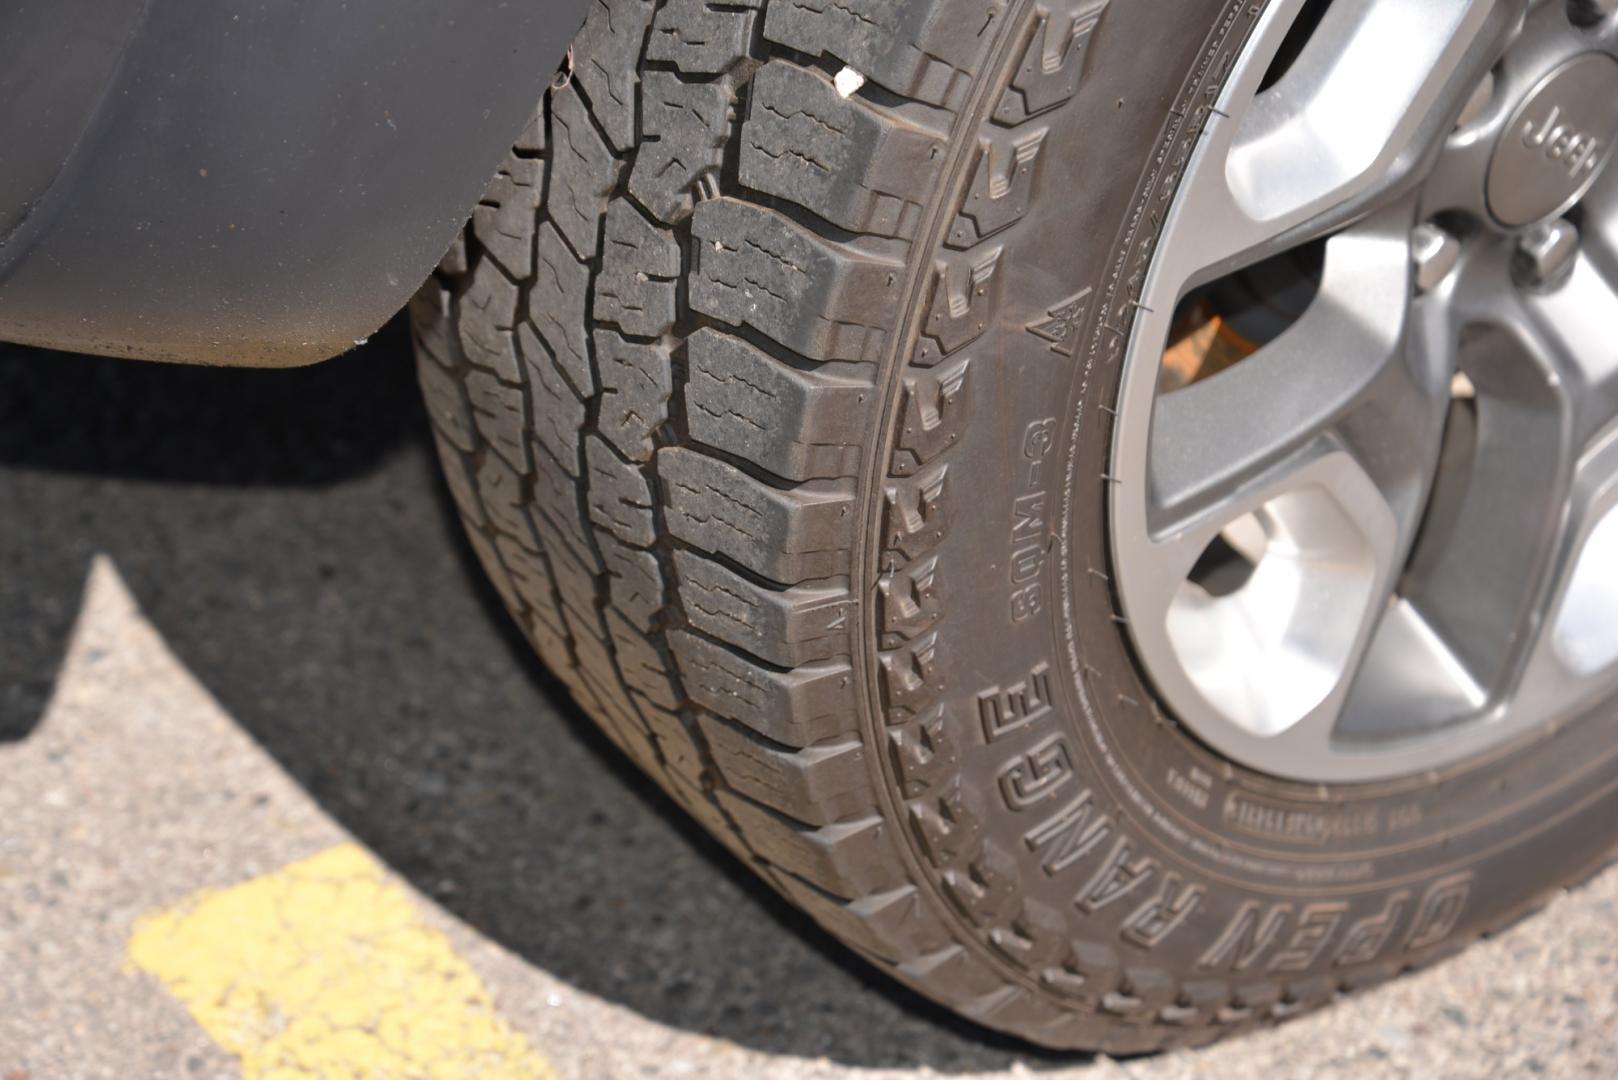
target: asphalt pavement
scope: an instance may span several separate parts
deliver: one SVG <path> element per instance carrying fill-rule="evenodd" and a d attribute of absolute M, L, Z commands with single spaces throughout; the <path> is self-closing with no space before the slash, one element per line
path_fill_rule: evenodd
<path fill-rule="evenodd" d="M 733 863 L 600 738 L 528 652 L 477 573 L 436 475 L 405 336 L 394 326 L 345 358 L 294 373 L 173 368 L 0 347 L 0 1078 L 316 1074 L 371 1060 L 373 1072 L 534 1076 L 775 1076 L 1043 1074 L 1081 1076 L 1618 1076 L 1618 873 L 1607 873 L 1463 958 L 1294 1024 L 1203 1052 L 1125 1061 L 1041 1054 L 968 1025 L 876 976 Z M 387 1026 L 337 1019 L 369 994 Z M 237 1022 L 244 994 L 265 1024 Z M 320 990 L 291 974 L 321 970 Z M 423 988 L 456 987 L 446 1004 Z"/>

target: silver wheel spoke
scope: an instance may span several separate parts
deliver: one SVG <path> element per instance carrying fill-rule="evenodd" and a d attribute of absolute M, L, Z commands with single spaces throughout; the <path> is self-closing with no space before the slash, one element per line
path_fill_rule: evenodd
<path fill-rule="evenodd" d="M 1586 250 L 1601 269 L 1603 275 L 1608 281 L 1618 280 L 1618 170 L 1604 176 L 1601 183 L 1593 189 L 1587 200 Z"/>
<path fill-rule="evenodd" d="M 1325 435 L 1362 444 L 1351 448 L 1408 517 L 1408 476 L 1427 464 L 1434 437 L 1424 401 L 1447 386 L 1448 371 L 1435 375 L 1414 370 L 1404 352 L 1410 279 L 1410 211 L 1397 207 L 1327 242 L 1320 291 L 1301 318 L 1278 338 L 1233 369 L 1158 398 L 1154 412 L 1149 466 L 1151 530 L 1158 535 L 1171 530 L 1171 523 L 1197 519 L 1207 508 L 1228 502 Z"/>
<path fill-rule="evenodd" d="M 1518 694 L 1519 702 L 1549 712 L 1578 707 L 1610 691 L 1618 677 L 1618 421 L 1618 347 L 1613 340 L 1613 327 L 1618 325 L 1618 269 L 1611 231 L 1591 228 L 1565 282 L 1553 291 L 1522 297 L 1523 323 L 1532 328 L 1537 357 L 1558 389 L 1564 414 L 1562 429 L 1567 445 L 1560 483 L 1564 509 L 1553 537 L 1538 554 L 1542 565 L 1561 569 L 1544 586 L 1543 612 L 1523 634 L 1531 649 Z M 1612 219 L 1596 216 L 1610 229 Z"/>
<path fill-rule="evenodd" d="M 1472 400 L 1465 454 L 1449 463 L 1449 479 L 1441 478 L 1423 543 L 1406 575 L 1399 602 L 1388 614 L 1344 726 L 1362 739 L 1402 730 L 1436 729 L 1477 711 L 1507 688 L 1512 671 L 1529 652 L 1538 648 L 1547 629 L 1546 606 L 1555 600 L 1554 568 L 1572 568 L 1586 526 L 1584 505 L 1611 486 L 1596 448 L 1618 407 L 1618 356 L 1603 345 L 1618 317 L 1618 297 L 1588 254 L 1579 254 L 1563 282 L 1542 293 L 1513 284 L 1505 257 L 1475 260 L 1447 313 L 1466 343 L 1461 360 Z M 1510 493 L 1513 512 L 1501 514 L 1501 493 Z"/>
<path fill-rule="evenodd" d="M 1208 280 L 1335 229 L 1396 194 L 1401 185 L 1420 176 L 1425 158 L 1488 66 L 1489 42 L 1510 30 L 1510 11 L 1522 5 L 1504 0 L 1338 0 L 1328 10 L 1304 50 L 1277 84 L 1260 90 L 1264 74 L 1302 8 L 1302 0 L 1280 0 L 1263 15 L 1252 49 L 1255 61 L 1240 73 L 1204 134 L 1210 167 L 1198 169 L 1180 196 L 1185 212 L 1202 223 L 1180 256 L 1199 280 Z"/>
<path fill-rule="evenodd" d="M 1517 692 L 1517 702 L 1551 713 L 1571 711 L 1608 695 L 1618 683 L 1618 537 L 1618 428 L 1613 428 L 1591 446 L 1576 467 L 1571 487 L 1572 503 L 1560 540 L 1565 574 L 1550 584 L 1546 616 L 1541 622 Z"/>
<path fill-rule="evenodd" d="M 1154 636 L 1181 658 L 1188 686 L 1226 715 L 1243 717 L 1248 730 L 1232 736 L 1327 740 L 1383 611 L 1417 524 L 1447 410 L 1450 360 L 1443 333 L 1430 346 L 1406 325 L 1410 284 L 1411 209 L 1407 201 L 1328 241 L 1318 293 L 1299 321 L 1234 369 L 1157 398 L 1148 453 L 1149 490 L 1132 561 L 1142 587 L 1131 589 L 1128 614 L 1137 635 Z M 1243 587 L 1222 596 L 1194 580 L 1193 569 L 1217 541 L 1236 551 L 1252 569 Z"/>
<path fill-rule="evenodd" d="M 1144 632 L 1160 634 L 1180 658 L 1191 688 L 1250 736 L 1271 739 L 1295 733 L 1311 739 L 1327 738 L 1394 573 L 1398 526 L 1375 484 L 1347 451 L 1327 448 L 1282 472 L 1247 501 L 1228 504 L 1234 516 L 1215 533 L 1251 567 L 1240 587 L 1226 594 L 1183 572 L 1159 596 L 1163 611 L 1143 613 L 1155 623 Z M 1167 554 L 1184 556 L 1212 529 L 1195 531 L 1189 544 L 1179 539 L 1162 544 Z"/>
<path fill-rule="evenodd" d="M 1536 361 L 1566 406 L 1567 442 L 1576 454 L 1596 438 L 1618 412 L 1618 344 L 1613 337 L 1618 324 L 1618 291 L 1590 253 L 1582 252 L 1574 258 L 1567 282 L 1547 295 L 1523 295 L 1517 301 L 1520 323 L 1528 329 Z"/>

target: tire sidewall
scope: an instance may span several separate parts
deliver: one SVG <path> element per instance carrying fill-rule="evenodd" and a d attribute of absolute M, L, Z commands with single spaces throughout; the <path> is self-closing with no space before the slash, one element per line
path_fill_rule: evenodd
<path fill-rule="evenodd" d="M 888 428 L 878 442 L 867 493 L 866 665 L 875 766 L 917 866 L 964 935 L 1027 986 L 1088 998 L 1159 971 L 1181 979 L 1237 979 L 1292 998 L 1320 996 L 1441 954 L 1501 923 L 1599 860 L 1609 848 L 1614 803 L 1610 709 L 1446 770 L 1379 784 L 1324 785 L 1287 783 L 1232 764 L 1197 742 L 1157 701 L 1131 652 L 1111 582 L 1107 511 L 1112 418 L 1132 315 L 1169 201 L 1232 61 L 1265 5 L 1252 3 L 1077 6 L 1083 76 L 1072 98 L 1029 117 L 1004 104 L 1026 71 L 1025 50 L 1013 48 L 976 139 L 1005 157 L 1032 140 L 1025 210 L 1011 227 L 956 249 L 949 229 L 917 287 L 916 335 L 891 378 Z M 937 334 L 928 274 L 983 326 L 977 336 Z M 932 459 L 911 451 L 928 405 L 952 437 Z M 954 220 L 971 211 L 975 191 L 968 156 L 955 185 Z M 1024 33 L 1036 45 L 1045 23 L 1038 11 Z"/>

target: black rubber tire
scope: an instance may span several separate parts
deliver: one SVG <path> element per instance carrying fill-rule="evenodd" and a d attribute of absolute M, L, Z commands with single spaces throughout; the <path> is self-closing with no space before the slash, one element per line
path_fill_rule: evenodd
<path fill-rule="evenodd" d="M 1134 1052 L 1192 1043 L 1285 1017 L 1453 951 L 1597 864 L 1613 838 L 1612 718 L 1582 720 L 1483 761 L 1398 783 L 1336 787 L 1290 784 L 1233 767 L 1178 730 L 1143 684 L 1113 610 L 1102 495 L 1121 347 L 1165 202 L 1232 59 L 1264 5 L 1252 0 L 598 0 L 561 74 L 454 248 L 412 305 L 421 372 L 448 479 L 480 558 L 536 648 L 616 743 L 750 866 L 875 965 L 971 1018 L 1046 1045 Z M 866 81 L 846 97 L 833 78 L 847 64 Z"/>

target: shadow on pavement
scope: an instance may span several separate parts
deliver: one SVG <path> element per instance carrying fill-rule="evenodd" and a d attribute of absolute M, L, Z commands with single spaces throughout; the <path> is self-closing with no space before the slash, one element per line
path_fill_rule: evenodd
<path fill-rule="evenodd" d="M 170 647 L 224 706 L 331 815 L 425 892 L 491 938 L 572 985 L 667 1025 L 714 1034 L 755 1049 L 866 1066 L 924 1066 L 952 1072 L 1003 1067 L 1032 1053 L 966 1024 L 875 974 L 764 887 L 687 820 L 603 740 L 532 657 L 470 558 L 435 472 L 405 334 L 395 325 L 352 354 L 309 370 L 274 372 L 173 368 L 0 347 L 0 739 L 26 737 L 47 699 L 94 552 L 107 552 Z"/>

